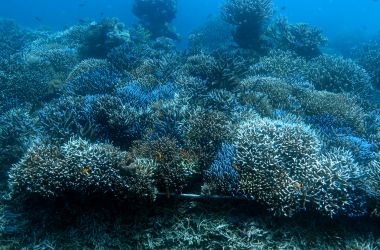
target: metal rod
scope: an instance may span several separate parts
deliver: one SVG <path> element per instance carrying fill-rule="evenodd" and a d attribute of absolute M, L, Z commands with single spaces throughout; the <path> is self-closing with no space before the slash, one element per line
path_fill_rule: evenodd
<path fill-rule="evenodd" d="M 196 194 L 186 194 L 168 193 L 158 193 L 159 196 L 174 197 L 182 198 L 195 199 L 235 199 L 244 200 L 244 198 L 240 197 L 227 196 L 215 195 Z"/>

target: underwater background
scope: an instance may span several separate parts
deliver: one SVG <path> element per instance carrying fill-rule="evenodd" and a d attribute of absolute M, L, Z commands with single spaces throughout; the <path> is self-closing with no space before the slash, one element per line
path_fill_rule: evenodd
<path fill-rule="evenodd" d="M 60 1 L 38 0 L 3 0 L 0 7 L 0 249 L 380 249 L 380 3 L 376 0 L 323 0 L 319 1 L 269 0 L 76 0 Z"/>

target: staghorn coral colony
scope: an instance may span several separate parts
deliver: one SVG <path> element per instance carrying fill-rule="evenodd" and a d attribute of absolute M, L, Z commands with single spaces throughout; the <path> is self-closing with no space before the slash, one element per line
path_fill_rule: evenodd
<path fill-rule="evenodd" d="M 4 247 L 43 249 L 97 249 L 132 248 L 143 249 L 208 248 L 212 249 L 293 248 L 327 248 L 372 249 L 380 246 L 379 232 L 370 225 L 380 217 L 380 100 L 379 89 L 378 44 L 364 45 L 354 51 L 352 59 L 321 52 L 327 40 L 318 28 L 304 24 L 290 24 L 284 17 L 272 18 L 273 6 L 270 0 L 225 0 L 221 10 L 221 16 L 194 30 L 189 39 L 189 47 L 183 51 L 175 47 L 175 41 L 179 38 L 170 24 L 175 17 L 177 0 L 135 0 L 132 10 L 140 22 L 137 26 L 127 27 L 114 18 L 77 25 L 60 32 L 24 31 L 10 20 L 0 20 L 0 164 L 2 203 L 0 221 L 0 237 L 14 239 L 4 243 Z M 340 219 L 339 229 L 320 235 L 304 224 L 304 220 L 323 221 L 330 226 Z M 357 219 L 368 223 L 371 236 L 361 235 L 355 241 L 345 229 L 355 224 Z M 33 239 L 21 238 L 39 227 L 57 230 L 52 224 L 61 225 L 66 231 L 58 236 L 37 231 Z M 72 226 L 64 221 L 67 216 L 72 220 Z M 186 196 L 200 200 L 186 202 Z M 288 217 L 296 218 L 300 223 L 289 221 Z M 296 230 L 305 230 L 305 238 Z M 147 212 L 154 223 L 147 222 Z M 133 226 L 124 221 L 136 221 Z M 154 231 L 164 231 L 165 237 Z M 76 225 L 81 233 L 73 231 Z"/>

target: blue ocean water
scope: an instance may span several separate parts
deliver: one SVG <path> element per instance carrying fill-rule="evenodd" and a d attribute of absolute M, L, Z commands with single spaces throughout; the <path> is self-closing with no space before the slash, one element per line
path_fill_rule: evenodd
<path fill-rule="evenodd" d="M 2 0 L 0 7 L 0 249 L 380 249 L 380 2 L 375 0 L 115 0 Z"/>
<path fill-rule="evenodd" d="M 107 17 L 116 17 L 127 24 L 132 24 L 137 20 L 130 14 L 133 0 L 74 0 L 60 1 L 38 0 L 19 0 L 9 1 L 5 0 L 1 2 L 0 17 L 14 19 L 21 25 L 33 28 L 44 26 L 56 30 L 72 25 L 77 23 L 79 19 L 86 19 L 97 20 L 103 16 Z M 277 13 L 287 16 L 291 22 L 306 22 L 320 27 L 329 37 L 342 32 L 348 32 L 354 30 L 371 33 L 378 32 L 378 28 L 380 8 L 378 1 L 370 0 L 319 0 L 321 1 L 307 0 L 298 1 L 292 0 L 275 0 L 276 8 Z M 211 15 L 217 15 L 222 4 L 223 0 L 184 0 L 178 2 L 178 12 L 175 24 L 179 33 L 185 36 L 195 27 L 199 25 Z M 34 17 L 39 17 L 42 21 L 37 21 Z"/>

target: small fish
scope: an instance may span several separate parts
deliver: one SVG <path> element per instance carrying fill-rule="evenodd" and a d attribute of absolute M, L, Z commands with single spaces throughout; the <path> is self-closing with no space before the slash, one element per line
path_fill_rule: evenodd
<path fill-rule="evenodd" d="M 100 14 L 100 17 L 102 17 L 104 16 L 104 12 L 100 12 L 99 16 Z"/>
<path fill-rule="evenodd" d="M 283 11 L 287 10 L 286 9 L 286 6 L 282 6 L 280 9 Z"/>
<path fill-rule="evenodd" d="M 87 21 L 81 18 L 79 18 L 78 21 L 79 24 L 85 24 L 86 22 Z"/>
<path fill-rule="evenodd" d="M 78 7 L 82 8 L 86 6 L 86 4 L 84 3 L 80 3 L 79 2 Z"/>
<path fill-rule="evenodd" d="M 42 22 L 42 19 L 39 17 L 37 16 L 33 18 L 35 19 L 35 20 L 39 22 Z"/>

